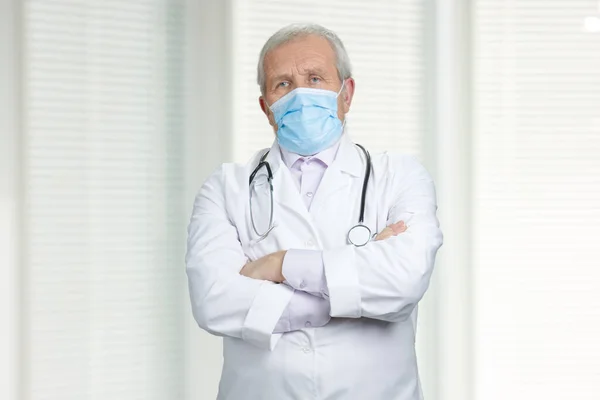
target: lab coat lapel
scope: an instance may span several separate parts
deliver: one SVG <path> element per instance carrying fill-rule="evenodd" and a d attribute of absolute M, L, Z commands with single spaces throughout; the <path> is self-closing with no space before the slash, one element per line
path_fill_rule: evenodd
<path fill-rule="evenodd" d="M 336 202 L 345 201 L 348 197 L 352 188 L 353 180 L 361 176 L 364 167 L 364 163 L 359 154 L 357 148 L 351 140 L 347 133 L 341 139 L 340 147 L 334 161 L 327 169 L 317 190 L 311 206 L 315 210 L 325 207 L 328 202 Z M 340 197 L 338 191 L 344 189 L 349 193 L 344 193 L 344 196 Z"/>
<path fill-rule="evenodd" d="M 273 184 L 275 207 L 274 221 L 276 226 L 282 224 L 289 224 L 293 220 L 286 220 L 290 215 L 302 221 L 304 226 L 308 229 L 308 234 L 320 241 L 313 219 L 302 200 L 299 192 L 293 181 L 293 177 L 287 166 L 283 163 L 281 153 L 277 142 L 275 141 L 266 159 L 271 166 L 273 173 Z M 297 232 L 302 237 L 307 235 L 301 232 Z M 263 193 L 261 197 L 266 197 L 267 193 Z M 269 185 L 265 185 L 267 189 Z"/>

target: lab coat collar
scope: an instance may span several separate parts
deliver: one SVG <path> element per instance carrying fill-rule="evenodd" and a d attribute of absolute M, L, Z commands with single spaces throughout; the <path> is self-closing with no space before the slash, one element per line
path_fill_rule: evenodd
<path fill-rule="evenodd" d="M 270 164 L 271 169 L 274 176 L 279 169 L 280 165 L 284 164 L 282 152 L 276 139 L 275 139 L 272 145 L 266 158 L 266 161 Z M 264 152 L 260 153 L 264 155 Z"/>
<path fill-rule="evenodd" d="M 351 139 L 351 138 L 346 130 L 343 136 L 342 136 L 339 150 L 332 166 L 338 168 L 343 172 L 347 173 L 355 177 L 360 177 L 364 169 L 360 151 Z"/>

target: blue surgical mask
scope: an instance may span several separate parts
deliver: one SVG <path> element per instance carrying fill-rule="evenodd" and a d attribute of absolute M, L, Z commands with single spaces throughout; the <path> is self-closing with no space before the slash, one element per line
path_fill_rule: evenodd
<path fill-rule="evenodd" d="M 309 88 L 297 88 L 284 96 L 270 106 L 278 127 L 277 134 L 277 139 L 280 146 L 289 151 L 303 156 L 314 155 L 331 146 L 341 137 L 343 130 L 343 125 L 337 114 L 337 98 L 343 89 L 344 83 L 338 93 L 328 90 Z"/>

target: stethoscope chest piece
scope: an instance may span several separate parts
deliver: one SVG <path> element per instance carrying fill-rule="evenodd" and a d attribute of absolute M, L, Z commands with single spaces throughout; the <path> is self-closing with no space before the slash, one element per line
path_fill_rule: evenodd
<path fill-rule="evenodd" d="M 370 229 L 366 226 L 362 224 L 359 224 L 354 226 L 349 230 L 347 235 L 348 243 L 353 245 L 359 247 L 366 245 L 371 239 L 372 234 Z"/>

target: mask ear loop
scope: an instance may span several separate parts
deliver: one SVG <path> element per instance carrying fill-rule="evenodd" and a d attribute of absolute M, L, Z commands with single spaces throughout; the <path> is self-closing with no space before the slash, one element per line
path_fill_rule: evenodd
<path fill-rule="evenodd" d="M 339 96 L 344 89 L 345 85 L 345 79 L 342 80 L 342 85 L 338 93 L 337 94 L 336 98 L 339 97 Z M 346 117 L 344 117 L 344 120 L 342 122 L 342 133 L 344 132 L 346 121 Z"/>
<path fill-rule="evenodd" d="M 343 79 L 342 81 L 342 85 L 340 89 L 337 94 L 336 98 L 339 97 L 339 96 L 343 90 L 345 86 L 345 81 L 347 80 Z"/>
<path fill-rule="evenodd" d="M 271 107 L 267 101 L 265 97 L 264 100 L 264 101 L 268 109 L 270 114 L 272 115 L 273 119 L 278 126 L 279 124 L 277 122 L 275 118 L 275 114 Z"/>

